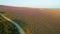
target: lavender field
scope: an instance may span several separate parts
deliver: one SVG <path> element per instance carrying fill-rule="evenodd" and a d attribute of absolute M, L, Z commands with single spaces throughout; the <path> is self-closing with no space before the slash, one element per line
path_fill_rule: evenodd
<path fill-rule="evenodd" d="M 27 7 L 13 7 L 13 6 L 3 6 L 3 5 L 0 5 L 0 12 L 5 12 L 5 14 L 4 15 L 7 17 L 13 20 L 13 21 L 16 21 L 23 29 L 26 32 L 26 34 L 60 34 L 60 10 L 59 9 L 46 9 L 46 8 L 27 8 Z M 12 31 L 12 32 L 15 32 L 15 34 L 19 34 L 18 31 L 16 29 L 14 30 L 15 27 L 12 24 L 9 24 L 7 23 L 8 21 L 5 20 L 4 19 L 0 18 L 0 26 L 1 26 L 1 28 L 0 28 L 0 33 L 2 33 L 3 30 L 2 29 L 2 27 L 4 28 L 5 27 L 4 32 L 5 32 L 4 34 L 6 33 L 7 34 L 10 33 L 9 31 L 6 31 L 9 27 L 12 27 L 10 29 L 11 29 L 15 31 Z M 1 24 L 3 24 L 2 26 Z M 5 25 L 3 26 L 3 25 Z M 16 30 L 16 31 L 15 30 Z M 13 33 L 12 34 L 13 34 Z"/>

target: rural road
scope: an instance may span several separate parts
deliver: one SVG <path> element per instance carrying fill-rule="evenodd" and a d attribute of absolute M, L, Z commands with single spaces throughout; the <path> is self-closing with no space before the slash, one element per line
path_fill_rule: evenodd
<path fill-rule="evenodd" d="M 1 13 L 0 14 L 4 19 L 5 19 L 10 22 L 16 26 L 20 34 L 26 34 L 22 28 L 19 26 L 21 25 L 19 25 L 15 22 L 5 16 Z"/>

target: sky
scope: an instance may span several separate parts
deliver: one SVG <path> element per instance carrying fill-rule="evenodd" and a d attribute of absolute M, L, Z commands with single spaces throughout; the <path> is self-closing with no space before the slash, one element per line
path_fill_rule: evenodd
<path fill-rule="evenodd" d="M 13 6 L 23 7 L 27 7 L 40 8 L 60 8 L 60 0 L 0 0 L 0 5 L 4 5 Z"/>

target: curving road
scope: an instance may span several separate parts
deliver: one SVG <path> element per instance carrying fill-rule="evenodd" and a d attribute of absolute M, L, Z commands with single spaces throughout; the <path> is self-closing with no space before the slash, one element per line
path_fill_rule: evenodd
<path fill-rule="evenodd" d="M 0 14 L 4 19 L 5 19 L 10 22 L 16 26 L 20 34 L 26 34 L 22 28 L 15 22 L 5 16 L 1 13 Z"/>

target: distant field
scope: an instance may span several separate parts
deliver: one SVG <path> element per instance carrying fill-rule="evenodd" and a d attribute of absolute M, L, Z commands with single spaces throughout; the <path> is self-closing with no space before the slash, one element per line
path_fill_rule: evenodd
<path fill-rule="evenodd" d="M 18 8 L 20 7 L 14 7 L 4 6 L 0 6 L 0 11 L 6 12 L 6 14 L 4 14 L 8 17 L 11 17 L 12 20 L 15 20 L 19 22 L 20 21 L 22 21 L 21 25 L 22 23 L 23 25 L 26 29 L 27 34 L 29 33 L 30 34 L 60 34 L 60 10 L 56 10 L 48 9 L 44 9 L 32 8 L 28 8 L 24 7 L 26 8 L 22 7 Z M 8 15 L 7 16 L 7 14 L 8 14 Z"/>

